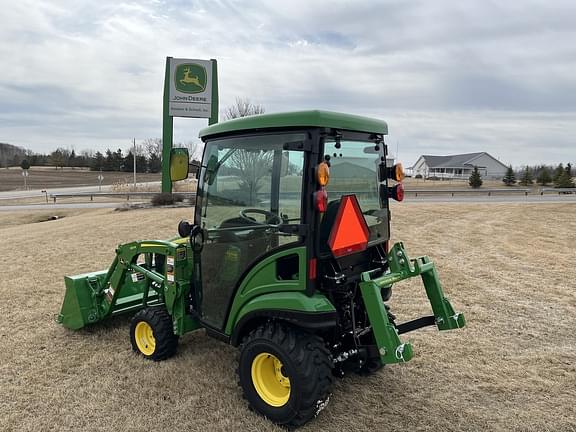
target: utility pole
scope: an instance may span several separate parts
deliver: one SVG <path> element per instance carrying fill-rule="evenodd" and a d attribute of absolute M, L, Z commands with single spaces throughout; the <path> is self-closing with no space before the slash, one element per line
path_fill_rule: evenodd
<path fill-rule="evenodd" d="M 134 187 L 134 191 L 136 191 L 136 142 L 134 137 L 133 142 L 133 165 Z"/>

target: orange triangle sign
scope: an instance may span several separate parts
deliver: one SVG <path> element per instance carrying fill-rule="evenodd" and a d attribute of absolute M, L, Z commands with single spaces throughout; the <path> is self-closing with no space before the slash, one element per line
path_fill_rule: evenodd
<path fill-rule="evenodd" d="M 348 255 L 357 252 L 365 250 L 369 239 L 369 230 L 355 195 L 343 195 L 341 200 L 337 215 L 328 240 L 328 244 L 334 255 L 337 257 Z"/>

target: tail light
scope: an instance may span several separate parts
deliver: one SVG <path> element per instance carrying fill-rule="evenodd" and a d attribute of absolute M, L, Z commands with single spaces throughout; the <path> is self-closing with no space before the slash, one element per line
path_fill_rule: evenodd
<path fill-rule="evenodd" d="M 399 183 L 394 186 L 389 188 L 388 189 L 388 197 L 400 202 L 403 201 L 404 197 L 404 188 L 402 183 Z"/>
<path fill-rule="evenodd" d="M 320 213 L 324 213 L 326 211 L 328 202 L 327 193 L 324 187 L 322 187 L 322 188 L 314 193 L 314 199 L 315 205 L 317 209 Z"/>

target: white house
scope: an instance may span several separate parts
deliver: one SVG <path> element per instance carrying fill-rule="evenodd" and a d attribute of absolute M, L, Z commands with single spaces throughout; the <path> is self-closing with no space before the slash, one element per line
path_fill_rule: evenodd
<path fill-rule="evenodd" d="M 423 178 L 429 178 L 433 177 L 442 178 L 468 178 L 476 165 L 483 178 L 503 178 L 508 167 L 492 156 L 485 152 L 474 153 L 440 156 L 424 155 L 420 156 L 414 165 L 409 169 L 413 177 L 420 175 Z"/>

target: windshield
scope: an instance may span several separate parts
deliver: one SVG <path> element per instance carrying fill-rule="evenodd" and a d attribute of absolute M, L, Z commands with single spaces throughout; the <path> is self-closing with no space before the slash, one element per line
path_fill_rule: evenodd
<path fill-rule="evenodd" d="M 372 141 L 355 141 L 342 139 L 337 144 L 335 140 L 330 140 L 325 141 L 325 158 L 329 158 L 330 166 L 330 181 L 326 187 L 329 201 L 340 200 L 343 195 L 354 194 L 357 198 L 369 228 L 370 234 L 369 241 L 389 239 L 388 209 L 381 207 L 379 194 L 378 169 L 381 159 L 385 157 L 383 143 L 378 145 Z"/>

